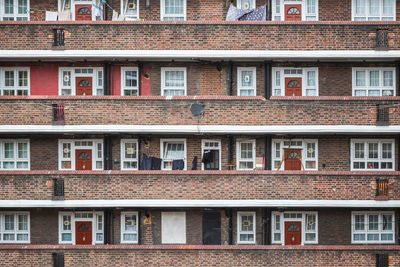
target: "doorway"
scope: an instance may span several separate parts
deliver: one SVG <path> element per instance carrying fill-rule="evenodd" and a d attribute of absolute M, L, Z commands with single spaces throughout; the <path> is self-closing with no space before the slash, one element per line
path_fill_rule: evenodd
<path fill-rule="evenodd" d="M 77 150 L 79 149 L 75 150 L 76 160 L 76 170 L 92 170 L 92 150 Z"/>
<path fill-rule="evenodd" d="M 301 157 L 301 153 L 302 153 L 301 149 L 284 149 L 284 169 L 287 170 L 301 170 L 302 168 Z"/>
<path fill-rule="evenodd" d="M 301 21 L 302 19 L 302 13 L 301 15 L 302 5 L 300 4 L 286 4 L 285 7 L 285 21 Z"/>
<path fill-rule="evenodd" d="M 82 96 L 89 95 L 93 95 L 93 90 L 92 77 L 76 77 L 76 95 L 84 95 Z"/>
<path fill-rule="evenodd" d="M 206 245 L 220 245 L 221 243 L 221 214 L 218 212 L 204 212 L 203 215 L 203 244 Z"/>
<path fill-rule="evenodd" d="M 302 96 L 302 78 L 297 78 L 292 77 L 288 78 L 285 78 L 285 96 Z"/>
<path fill-rule="evenodd" d="M 77 221 L 76 223 L 75 221 L 76 237 L 76 244 L 79 245 L 92 245 L 92 222 L 88 221 Z"/>
<path fill-rule="evenodd" d="M 285 245 L 301 245 L 301 238 L 302 234 L 301 229 L 302 225 L 301 221 L 286 221 L 285 224 Z"/>
<path fill-rule="evenodd" d="M 78 21 L 91 21 L 92 19 L 92 5 L 82 4 L 76 4 L 75 7 L 75 20 Z"/>

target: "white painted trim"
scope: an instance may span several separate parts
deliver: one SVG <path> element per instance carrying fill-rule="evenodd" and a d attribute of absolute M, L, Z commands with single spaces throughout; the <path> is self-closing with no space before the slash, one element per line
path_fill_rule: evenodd
<path fill-rule="evenodd" d="M 355 91 L 358 90 L 365 90 L 366 92 L 366 96 L 368 96 L 368 91 L 371 90 L 379 90 L 380 92 L 380 96 L 382 96 L 382 91 L 385 90 L 392 90 L 393 92 L 393 96 L 397 96 L 396 83 L 397 79 L 396 72 L 396 68 L 387 67 L 375 68 L 374 68 L 353 67 L 352 70 L 352 95 L 355 96 Z M 379 81 L 380 85 L 378 86 L 370 86 L 370 72 L 372 71 L 378 71 L 379 73 Z M 358 71 L 365 71 L 365 86 L 357 86 L 356 83 L 356 72 Z M 383 84 L 384 82 L 384 72 L 386 71 L 392 71 L 393 84 L 394 85 L 385 87 Z"/>
<path fill-rule="evenodd" d="M 374 59 L 380 61 L 384 59 L 394 61 L 400 57 L 400 50 L 379 51 L 371 50 L 314 50 L 310 51 L 300 50 L 0 50 L 0 59 L 12 61 L 19 58 L 24 59 L 84 59 L 111 59 L 115 58 L 122 59 L 130 59 L 155 60 L 153 59 L 176 60 L 181 59 L 188 60 L 201 59 L 218 60 L 227 59 L 247 61 L 249 60 L 260 61 L 278 59 L 282 60 L 311 59 L 325 59 L 330 60 L 335 59 L 339 59 L 347 61 L 352 61 L 356 59 L 362 60 Z"/>
<path fill-rule="evenodd" d="M 104 95 L 104 70 L 103 67 L 59 67 L 59 77 L 58 81 L 59 88 L 58 92 L 60 96 L 62 95 L 62 91 L 63 87 L 67 89 L 71 88 L 71 95 L 75 96 L 76 94 L 76 78 L 79 77 L 91 77 L 92 79 L 92 95 L 94 96 L 98 95 L 96 90 L 103 89 L 103 93 L 100 95 Z M 67 71 L 71 72 L 70 83 L 71 84 L 69 88 L 63 86 L 63 71 Z M 94 71 L 91 73 L 75 73 L 76 68 L 77 69 L 91 69 Z M 98 86 L 98 72 L 101 71 L 102 73 L 102 78 L 103 86 Z"/>
<path fill-rule="evenodd" d="M 351 214 L 351 243 L 354 244 L 394 244 L 396 239 L 395 233 L 396 231 L 395 216 L 395 212 L 391 211 L 384 211 L 380 212 L 376 211 L 353 211 Z M 381 234 L 385 234 L 385 233 L 393 235 L 393 240 L 385 241 L 368 241 L 366 236 L 370 233 L 379 234 L 379 239 L 381 239 Z M 392 215 L 392 230 L 386 231 L 381 230 L 382 224 L 382 215 Z M 369 220 L 368 215 L 378 215 L 378 230 L 372 231 L 367 230 L 368 228 L 368 222 Z M 356 231 L 355 228 L 355 215 L 364 215 L 364 230 L 360 230 Z M 365 241 L 354 241 L 354 234 L 365 234 Z"/>
<path fill-rule="evenodd" d="M 125 8 L 128 2 L 128 0 L 121 0 L 120 13 L 124 16 L 125 20 L 129 21 L 132 20 L 139 20 L 140 15 L 139 10 L 140 4 L 140 0 L 137 0 L 136 2 L 136 6 L 137 14 L 136 16 L 128 15 L 125 14 Z"/>
<path fill-rule="evenodd" d="M 285 21 L 285 5 L 298 4 L 302 5 L 301 9 L 302 21 L 307 21 L 306 17 L 309 16 L 315 16 L 315 20 L 312 21 L 318 21 L 319 11 L 318 2 L 320 1 L 316 0 L 315 1 L 315 13 L 307 13 L 307 0 L 298 1 L 294 0 L 295 1 L 285 0 L 272 0 L 271 4 L 272 16 L 272 20 L 275 21 L 277 16 L 280 16 L 280 21 Z M 276 3 L 279 2 L 279 12 L 275 12 L 277 11 L 277 7 Z"/>
<path fill-rule="evenodd" d="M 240 91 L 243 90 L 253 90 L 253 92 L 254 92 L 252 96 L 256 96 L 257 94 L 257 88 L 256 69 L 257 71 L 256 67 L 238 67 L 237 70 L 237 95 L 240 96 Z M 253 72 L 253 86 L 251 87 L 242 87 L 242 77 L 241 73 L 244 71 L 249 71 Z"/>
<path fill-rule="evenodd" d="M 272 70 L 272 95 L 274 96 L 285 96 L 286 94 L 285 89 L 286 91 L 286 86 L 285 79 L 288 78 L 294 77 L 295 78 L 301 78 L 302 80 L 302 96 L 307 96 L 307 89 L 311 89 L 316 90 L 316 92 L 315 96 L 319 96 L 319 71 L 318 67 L 306 68 L 281 67 L 273 67 Z M 308 86 L 308 72 L 315 72 L 315 85 L 313 86 Z M 284 73 L 285 69 L 293 70 L 292 69 L 298 70 L 302 70 L 302 74 L 286 74 Z M 278 87 L 276 84 L 277 79 L 276 78 L 276 74 L 279 70 L 280 76 L 279 75 L 280 79 L 279 80 L 280 84 Z M 275 92 L 276 89 L 281 90 L 281 94 L 280 95 L 276 95 Z"/>
<path fill-rule="evenodd" d="M 121 226 L 120 230 L 121 234 L 120 241 L 121 244 L 138 244 L 139 236 L 139 224 L 140 220 L 138 212 L 121 212 L 120 220 L 121 222 Z M 134 215 L 136 216 L 136 232 L 132 231 L 125 231 L 125 216 L 131 216 Z M 126 241 L 123 239 L 123 235 L 126 233 L 127 234 L 137 234 L 137 238 L 136 241 Z"/>
<path fill-rule="evenodd" d="M 83 1 L 75 0 L 71 0 L 70 4 L 71 18 L 72 21 L 75 21 L 75 5 L 80 4 L 92 5 L 91 9 L 92 21 L 96 21 L 96 17 L 94 15 L 93 9 L 93 5 L 96 5 L 96 1 L 95 0 L 89 1 Z M 62 0 L 58 0 L 58 11 L 60 12 L 65 11 L 61 8 L 63 8 L 61 5 Z M 102 19 L 103 18 L 103 14 L 101 14 Z"/>
<path fill-rule="evenodd" d="M 161 170 L 173 170 L 164 168 L 164 142 L 183 142 L 184 144 L 184 160 L 183 158 L 184 164 L 184 170 L 187 170 L 187 143 L 186 138 L 180 138 L 176 139 L 160 139 L 160 159 L 162 159 L 162 161 Z"/>
<path fill-rule="evenodd" d="M 30 149 L 30 139 L 0 139 L 0 170 L 11 171 L 13 171 L 30 170 L 30 166 L 31 166 L 30 162 L 31 158 Z M 5 152 L 4 143 L 13 143 L 14 145 L 14 158 L 12 159 L 5 159 Z M 18 156 L 18 144 L 21 143 L 27 143 L 27 158 L 25 159 L 19 159 Z M 14 168 L 10 169 L 5 169 L 3 168 L 3 164 L 4 160 L 6 162 L 14 162 Z M 26 162 L 27 160 L 28 166 L 27 168 L 17 168 L 17 163 L 22 161 L 22 162 Z"/>
<path fill-rule="evenodd" d="M 66 200 L 62 201 L 44 200 L 0 200 L 0 207 L 3 208 L 99 208 L 114 207 L 129 208 L 133 207 L 138 208 L 144 207 L 167 208 L 180 208 L 213 207 L 217 208 L 230 207 L 242 208 L 257 207 L 298 208 L 302 207 L 313 208 L 396 208 L 400 208 L 400 200 L 379 201 L 371 200 L 169 200 L 165 199 L 153 200 L 130 200 Z"/>
<path fill-rule="evenodd" d="M 256 212 L 250 212 L 242 211 L 238 211 L 237 214 L 237 244 L 256 244 Z M 251 232 L 243 232 L 239 229 L 241 228 L 242 216 L 252 216 L 253 218 L 253 231 Z M 240 235 L 242 234 L 253 234 L 254 240 L 252 241 L 240 241 Z"/>
<path fill-rule="evenodd" d="M 100 143 L 102 147 L 102 152 L 104 149 L 103 139 L 59 139 L 58 142 L 58 162 L 59 170 L 75 170 L 76 161 L 75 154 L 76 149 L 87 149 L 92 151 L 92 170 L 102 170 L 104 169 L 103 157 L 103 152 L 102 154 L 102 158 L 99 158 L 96 152 L 97 152 L 97 145 Z M 62 167 L 63 155 L 62 143 L 69 143 L 71 148 L 70 155 L 71 153 L 71 168 L 69 169 L 63 169 Z M 92 146 L 75 146 L 75 141 L 88 141 L 92 142 Z M 101 169 L 97 169 L 96 166 L 96 161 L 102 161 L 102 167 Z"/>
<path fill-rule="evenodd" d="M 165 94 L 164 90 L 183 90 L 184 92 L 183 96 L 186 96 L 187 94 L 187 68 L 185 67 L 162 67 L 161 70 L 161 96 L 164 96 Z M 166 82 L 165 77 L 166 79 L 165 74 L 168 71 L 183 71 L 184 75 L 184 87 L 166 87 L 165 82 Z"/>
<path fill-rule="evenodd" d="M 4 134 L 21 133 L 27 134 L 44 133 L 48 134 L 69 133 L 94 133 L 146 133 L 161 134 L 165 133 L 172 134 L 200 134 L 204 133 L 215 134 L 252 134 L 256 135 L 261 134 L 310 134 L 314 135 L 325 134 L 395 134 L 400 133 L 400 126 L 376 126 L 354 125 L 301 125 L 297 126 L 293 125 L 260 126 L 216 125 L 125 125 L 35 125 L 0 125 L 0 133 Z"/>
<path fill-rule="evenodd" d="M 255 0 L 250 0 L 250 5 L 248 10 L 255 9 L 256 7 L 256 5 Z M 237 8 L 240 9 L 244 9 L 246 8 L 242 7 L 242 2 L 239 0 L 237 2 Z"/>
<path fill-rule="evenodd" d="M 183 17 L 183 21 L 186 21 L 187 17 L 187 5 L 186 0 L 183 0 L 184 7 L 183 8 L 184 13 L 182 14 L 166 15 L 165 12 L 165 0 L 160 0 L 160 18 L 162 22 L 163 20 L 164 22 L 165 18 L 172 17 Z M 183 16 L 180 16 L 181 15 Z"/>
<path fill-rule="evenodd" d="M 3 21 L 4 17 L 13 17 L 15 22 L 16 20 L 17 22 L 17 18 L 27 18 L 27 21 L 31 20 L 30 19 L 30 0 L 27 0 L 27 10 L 26 14 L 19 14 L 18 11 L 18 1 L 14 1 L 13 6 L 13 14 L 5 14 L 5 9 L 4 11 L 5 6 L 4 5 L 5 0 L 0 0 L 0 21 Z"/>
<path fill-rule="evenodd" d="M 1 221 L 0 230 L 0 244 L 28 244 L 31 242 L 30 221 L 30 212 L 22 211 L 3 211 L 1 212 L 0 213 L 0 223 Z M 14 230 L 5 231 L 5 216 L 3 215 L 13 215 L 14 217 Z M 27 230 L 18 230 L 18 215 L 27 215 Z M 28 234 L 28 240 L 24 240 L 20 241 L 17 240 L 17 235 L 20 234 Z M 4 240 L 3 235 L 4 234 L 14 234 L 14 240 Z"/>
<path fill-rule="evenodd" d="M 202 139 L 201 148 L 201 159 L 199 160 L 202 160 L 203 156 L 205 150 L 218 150 L 219 152 L 219 170 L 222 170 L 221 165 L 222 160 L 221 159 L 221 152 L 222 148 L 221 144 L 221 140 L 217 139 Z M 218 147 L 215 147 L 211 148 L 205 147 L 205 143 L 207 142 L 211 142 L 218 143 Z M 203 162 L 201 162 L 201 169 L 204 170 L 204 166 L 205 167 Z"/>
<path fill-rule="evenodd" d="M 30 67 L 0 67 L 0 96 L 4 95 L 4 90 L 14 90 L 14 95 L 18 95 L 17 92 L 20 89 L 27 91 L 27 96 L 31 95 L 31 90 L 30 86 L 31 82 L 30 77 Z M 14 77 L 14 86 L 8 87 L 5 86 L 5 71 L 13 71 Z M 26 71 L 27 73 L 27 86 L 20 86 L 18 85 L 19 79 L 19 71 Z"/>
<path fill-rule="evenodd" d="M 318 171 L 318 139 L 273 139 L 272 142 L 272 148 L 271 165 L 273 170 L 277 170 L 274 163 L 276 161 L 283 161 L 284 153 L 285 153 L 284 149 L 289 149 L 289 146 L 285 146 L 284 143 L 286 141 L 300 141 L 302 142 L 302 146 L 290 146 L 291 149 L 300 149 L 302 152 L 302 165 L 303 170 L 308 171 Z M 307 157 L 307 144 L 309 144 L 310 143 L 314 143 L 315 145 L 315 158 L 311 158 Z M 316 168 L 314 169 L 308 169 L 306 165 L 307 160 L 311 161 L 315 160 L 316 164 Z M 276 158 L 276 145 L 280 143 L 280 158 Z M 284 170 L 285 168 L 285 162 L 282 162 L 281 167 L 280 165 L 280 170 Z"/>
<path fill-rule="evenodd" d="M 254 170 L 256 167 L 256 140 L 254 139 L 237 139 L 236 142 L 236 170 Z M 241 144 L 244 143 L 251 143 L 252 145 L 252 158 L 251 160 L 241 159 Z M 253 168 L 251 169 L 247 168 L 243 169 L 240 168 L 240 162 L 253 162 Z"/>
<path fill-rule="evenodd" d="M 351 163 L 350 170 L 353 171 L 394 171 L 395 169 L 395 156 L 396 158 L 395 149 L 395 143 L 396 145 L 395 139 L 384 139 L 380 138 L 382 139 L 351 139 L 350 154 L 350 159 Z M 391 143 L 392 152 L 392 159 L 390 160 L 384 160 L 381 158 L 382 152 L 382 143 Z M 378 162 L 380 167 L 381 161 L 387 162 L 391 162 L 392 164 L 392 168 L 390 169 L 382 169 L 379 167 L 378 169 L 368 169 L 367 164 L 368 161 L 373 162 Z M 378 158 L 376 159 L 368 159 L 368 143 L 378 143 Z M 364 145 L 364 159 L 360 159 L 356 160 L 355 155 L 355 143 L 363 143 Z M 353 164 L 355 161 L 358 162 L 364 162 L 365 164 L 365 168 L 363 169 L 355 169 Z"/>
<path fill-rule="evenodd" d="M 121 143 L 120 147 L 121 153 L 120 158 L 121 164 L 121 170 L 138 170 L 139 166 L 139 162 L 138 157 L 139 159 L 138 150 L 139 152 L 138 145 L 139 147 L 138 140 L 139 139 L 121 139 Z M 136 145 L 136 159 L 125 159 L 125 144 L 127 143 L 135 143 Z M 137 162 L 137 168 L 129 169 L 131 168 L 124 168 L 124 163 L 125 161 L 130 162 Z"/>
<path fill-rule="evenodd" d="M 373 15 L 369 15 L 368 12 L 369 14 L 368 8 L 369 10 L 369 2 L 371 1 L 365 0 L 365 15 L 363 16 L 356 16 L 359 17 L 365 17 L 365 20 L 363 21 L 368 21 L 368 17 L 379 17 L 379 21 L 383 21 L 382 18 L 384 17 L 389 18 L 393 17 L 393 20 L 389 20 L 392 21 L 396 21 L 396 0 L 392 0 L 394 3 L 393 13 L 392 16 L 384 15 L 383 14 L 383 1 L 381 0 L 379 2 L 379 14 L 375 16 Z M 351 5 L 352 21 L 355 21 L 356 13 L 356 8 L 355 1 L 357 0 L 352 0 Z"/>
<path fill-rule="evenodd" d="M 138 67 L 121 67 L 121 96 L 124 96 L 124 91 L 127 90 L 136 90 L 137 92 L 138 93 L 135 95 L 139 95 L 139 74 Z M 134 86 L 130 87 L 126 86 L 126 71 L 136 71 L 137 75 L 137 85 L 135 88 Z"/>

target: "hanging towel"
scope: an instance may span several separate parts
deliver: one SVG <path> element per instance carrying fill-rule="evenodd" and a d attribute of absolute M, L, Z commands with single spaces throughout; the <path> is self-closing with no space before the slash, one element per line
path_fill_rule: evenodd
<path fill-rule="evenodd" d="M 64 12 L 59 12 L 58 15 L 58 20 L 61 21 L 71 21 L 71 11 L 62 11 Z"/>
<path fill-rule="evenodd" d="M 112 19 L 112 21 L 118 21 L 119 16 L 117 12 L 113 10 Z"/>
<path fill-rule="evenodd" d="M 45 17 L 45 21 L 57 21 L 58 14 L 57 12 L 47 11 L 46 12 Z"/>
<path fill-rule="evenodd" d="M 172 169 L 173 170 L 183 170 L 184 168 L 184 161 L 182 160 L 173 160 Z"/>
<path fill-rule="evenodd" d="M 251 10 L 250 12 L 244 15 L 239 18 L 239 21 L 265 21 L 266 19 L 266 5 L 265 5 L 255 9 Z"/>
<path fill-rule="evenodd" d="M 232 5 L 230 5 L 230 7 L 227 13 L 226 21 L 238 21 L 242 16 L 251 12 L 251 10 L 249 10 L 239 9 Z"/>
<path fill-rule="evenodd" d="M 143 154 L 141 168 L 141 170 L 151 170 L 152 164 L 152 159 L 147 157 L 147 156 L 144 152 Z"/>
<path fill-rule="evenodd" d="M 152 157 L 151 160 L 151 170 L 161 170 L 161 168 L 162 160 L 159 158 Z"/>
<path fill-rule="evenodd" d="M 199 157 L 195 156 L 192 163 L 192 170 L 197 170 L 197 164 L 198 158 Z"/>

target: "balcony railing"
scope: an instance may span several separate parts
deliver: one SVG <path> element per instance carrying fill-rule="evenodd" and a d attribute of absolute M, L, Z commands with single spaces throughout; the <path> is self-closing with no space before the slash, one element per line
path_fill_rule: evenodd
<path fill-rule="evenodd" d="M 389 106 L 385 105 L 382 105 L 378 104 L 377 107 L 377 115 L 376 124 L 380 126 L 388 125 L 390 124 L 389 117 Z"/>
<path fill-rule="evenodd" d="M 62 179 L 53 179 L 54 185 L 54 199 L 63 199 L 64 197 L 64 180 Z"/>
<path fill-rule="evenodd" d="M 53 109 L 53 123 L 56 124 L 64 124 L 65 122 L 65 115 L 64 110 L 65 106 L 62 104 L 54 104 L 52 105 Z"/>
<path fill-rule="evenodd" d="M 64 46 L 65 45 L 64 40 L 65 40 L 65 36 L 64 29 L 53 29 L 53 38 L 54 36 L 53 43 L 53 48 L 59 48 Z"/>
<path fill-rule="evenodd" d="M 386 29 L 378 29 L 376 35 L 376 50 L 387 50 L 389 49 L 389 45 L 388 30 Z"/>
<path fill-rule="evenodd" d="M 388 200 L 389 194 L 389 183 L 387 179 L 377 179 L 376 184 L 377 182 L 376 193 L 376 199 L 379 200 Z"/>

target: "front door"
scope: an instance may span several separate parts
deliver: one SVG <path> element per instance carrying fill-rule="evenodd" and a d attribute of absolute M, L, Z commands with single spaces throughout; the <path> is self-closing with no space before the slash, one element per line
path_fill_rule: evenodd
<path fill-rule="evenodd" d="M 302 20 L 301 11 L 301 4 L 288 4 L 286 5 L 285 6 L 285 21 L 300 21 Z"/>
<path fill-rule="evenodd" d="M 221 217 L 220 213 L 216 212 L 207 212 L 203 213 L 203 244 L 206 245 L 221 245 Z"/>
<path fill-rule="evenodd" d="M 301 237 L 302 233 L 301 232 L 301 223 L 300 221 L 296 221 L 294 222 L 285 222 L 285 245 L 301 245 Z"/>
<path fill-rule="evenodd" d="M 285 78 L 285 96 L 302 96 L 302 78 L 295 78 L 291 77 L 289 78 Z"/>
<path fill-rule="evenodd" d="M 92 243 L 92 222 L 81 222 L 77 221 L 79 222 L 75 222 L 76 236 L 76 244 L 79 245 L 91 245 Z"/>
<path fill-rule="evenodd" d="M 284 149 L 284 158 L 285 156 L 284 165 L 284 169 L 287 170 L 301 170 L 301 150 L 299 149 Z"/>
<path fill-rule="evenodd" d="M 92 81 L 92 77 L 77 77 L 76 80 L 76 95 L 92 95 L 93 86 Z"/>
<path fill-rule="evenodd" d="M 92 19 L 92 5 L 82 4 L 79 4 L 75 5 L 75 20 L 78 21 L 91 21 Z"/>
<path fill-rule="evenodd" d="M 77 150 L 75 151 L 76 159 L 76 170 L 92 170 L 92 151 L 90 150 Z"/>

